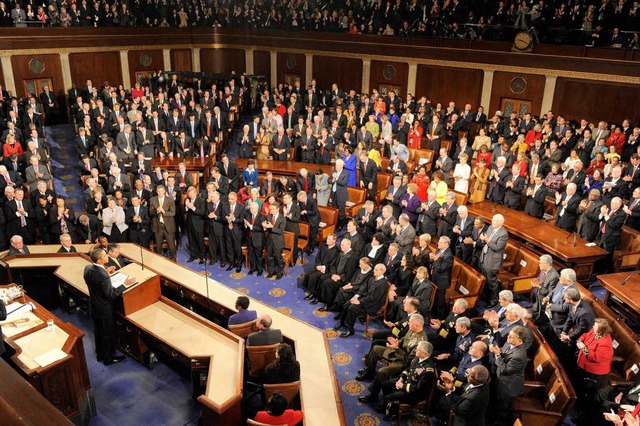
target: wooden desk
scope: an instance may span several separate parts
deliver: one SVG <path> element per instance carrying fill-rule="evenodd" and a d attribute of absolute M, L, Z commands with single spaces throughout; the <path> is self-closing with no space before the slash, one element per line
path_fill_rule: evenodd
<path fill-rule="evenodd" d="M 316 169 L 320 168 L 330 176 L 334 168 L 334 164 L 324 165 L 320 165 L 312 163 L 270 160 L 254 160 L 256 164 L 256 169 L 261 173 L 272 172 L 275 178 L 277 178 L 282 175 L 294 177 L 301 168 L 306 168 L 310 174 L 315 174 Z M 246 167 L 248 159 L 245 159 L 238 158 L 234 160 L 241 172 Z"/>
<path fill-rule="evenodd" d="M 40 393 L 26 382 L 16 371 L 7 364 L 4 360 L 0 359 L 0 415 L 3 425 L 9 426 L 36 425 L 73 425 L 73 423 L 59 411 Z"/>
<path fill-rule="evenodd" d="M 301 366 L 301 388 L 300 392 L 302 408 L 305 413 L 305 426 L 346 425 L 342 403 L 327 339 L 323 331 L 294 318 L 281 313 L 259 301 L 252 299 L 252 307 L 262 314 L 269 314 L 274 322 L 274 327 L 281 329 L 284 336 L 294 342 L 297 358 Z M 176 294 L 181 304 L 212 317 L 227 317 L 234 312 L 236 298 L 241 294 L 212 279 L 206 280 L 204 276 L 155 253 L 144 249 L 144 268 L 159 274 L 163 294 Z M 49 250 L 51 260 L 46 264 L 52 266 L 57 262 L 56 276 L 66 279 L 73 279 L 70 275 L 78 258 L 85 262 L 84 255 L 55 255 L 59 245 L 39 246 L 39 254 Z M 44 257 L 31 255 L 7 258 L 5 262 L 9 268 L 37 267 L 44 262 Z M 203 405 L 203 415 L 228 408 L 209 398 L 209 384 L 206 393 L 198 399 Z M 124 243 L 119 245 L 121 254 L 140 263 L 140 247 L 131 243 Z M 149 323 L 137 322 L 141 330 L 149 326 Z M 214 355 L 213 368 L 216 362 L 224 362 Z M 139 316 L 134 315 L 131 322 L 140 321 Z M 212 385 L 216 383 L 215 379 L 207 382 Z M 24 259 L 34 258 L 30 262 Z M 88 250 L 90 245 L 82 248 Z M 206 287 L 207 283 L 209 287 L 208 293 Z M 157 308 L 151 309 L 157 313 Z"/>
<path fill-rule="evenodd" d="M 470 213 L 474 216 L 482 215 L 489 223 L 494 214 L 502 214 L 505 218 L 505 227 L 511 236 L 516 237 L 524 242 L 528 242 L 534 245 L 543 253 L 548 253 L 565 266 L 575 269 L 579 281 L 587 282 L 592 275 L 594 262 L 607 256 L 607 252 L 598 246 L 586 247 L 587 241 L 576 237 L 576 247 L 573 246 L 573 234 L 563 230 L 542 220 L 532 217 L 521 211 L 513 210 L 489 201 L 478 202 L 467 206 Z"/>
<path fill-rule="evenodd" d="M 600 275 L 597 277 L 600 284 L 606 291 L 604 302 L 609 307 L 615 312 L 622 315 L 627 318 L 631 318 L 637 321 L 640 320 L 640 275 L 636 272 L 624 272 L 619 273 Z M 630 278 L 623 287 L 622 282 L 630 276 Z"/>
<path fill-rule="evenodd" d="M 177 171 L 180 163 L 184 162 L 186 166 L 186 171 L 195 171 L 202 172 L 204 176 L 203 180 L 207 183 L 210 173 L 210 169 L 215 163 L 215 156 L 210 157 L 200 157 L 192 158 L 194 157 L 180 158 L 175 157 L 171 159 L 166 156 L 163 160 L 155 156 L 151 161 L 153 169 L 158 165 L 164 170 Z"/>
<path fill-rule="evenodd" d="M 20 303 L 31 303 L 37 308 L 33 311 L 23 308 L 9 315 L 3 323 L 4 340 L 16 352 L 11 357 L 11 363 L 18 372 L 26 378 L 29 383 L 67 417 L 79 424 L 87 424 L 96 411 L 89 378 L 82 338 L 85 334 L 72 324 L 63 322 L 26 295 Z M 27 323 L 20 324 L 16 328 L 4 324 L 20 319 L 29 319 Z M 59 353 L 59 359 L 49 363 L 43 359 L 53 352 Z M 51 330 L 47 329 L 47 320 L 54 320 L 54 325 Z"/>

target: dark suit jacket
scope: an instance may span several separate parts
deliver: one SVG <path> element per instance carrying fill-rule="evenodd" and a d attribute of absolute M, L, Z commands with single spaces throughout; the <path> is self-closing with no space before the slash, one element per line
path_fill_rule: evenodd
<path fill-rule="evenodd" d="M 348 193 L 347 188 L 349 177 L 349 172 L 343 169 L 335 182 L 333 176 L 329 175 L 328 182 L 331 187 L 335 183 L 336 185 L 336 189 L 334 193 L 332 190 L 332 196 L 336 201 L 338 205 L 344 206 L 348 200 Z"/>
<path fill-rule="evenodd" d="M 151 198 L 150 202 L 149 211 L 151 218 L 151 228 L 154 233 L 160 232 L 161 228 L 161 224 L 156 210 L 160 207 L 164 208 L 164 222 L 167 232 L 174 233 L 176 229 L 175 224 L 175 216 L 176 206 L 174 200 L 167 194 L 165 194 L 163 206 L 159 205 L 159 198 L 156 196 Z"/>
<path fill-rule="evenodd" d="M 284 235 L 286 224 L 286 220 L 282 214 L 278 214 L 275 224 L 273 228 L 269 228 L 269 237 L 268 241 L 272 241 L 276 255 L 280 255 L 281 251 L 283 250 L 285 245 L 284 240 Z M 270 223 L 274 220 L 272 214 L 268 215 L 266 220 Z"/>
<path fill-rule="evenodd" d="M 61 246 L 57 252 L 58 253 L 76 253 L 77 251 L 75 247 L 73 246 L 70 247 L 69 251 L 62 246 Z"/>
<path fill-rule="evenodd" d="M 524 374 L 527 363 L 527 355 L 524 343 L 522 345 L 505 350 L 503 346 L 501 356 L 495 358 L 498 398 L 503 397 L 515 397 L 523 394 L 524 390 Z"/>
<path fill-rule="evenodd" d="M 252 226 L 252 229 L 246 228 L 247 240 L 251 239 L 250 240 L 254 247 L 261 249 L 264 245 L 264 229 L 262 223 L 267 219 L 259 211 L 256 215 L 254 222 Z M 252 220 L 252 215 L 250 211 L 247 211 L 244 217 L 250 224 Z"/>
<path fill-rule="evenodd" d="M 590 242 L 594 242 L 600 233 L 600 211 L 603 204 L 600 200 L 595 200 L 580 216 L 578 228 L 578 235 L 582 238 Z"/>
<path fill-rule="evenodd" d="M 114 317 L 114 310 L 112 302 L 126 289 L 124 285 L 114 289 L 111 284 L 109 276 L 105 269 L 97 265 L 93 264 L 85 266 L 84 273 L 84 279 L 87 285 L 88 285 L 92 318 L 97 319 L 106 319 Z"/>
<path fill-rule="evenodd" d="M 488 406 L 490 393 L 488 383 L 474 388 L 467 391 L 463 391 L 461 395 L 451 394 L 446 397 L 450 407 L 454 414 L 452 426 L 485 426 L 484 418 L 487 406 Z"/>
<path fill-rule="evenodd" d="M 274 344 L 282 342 L 282 336 L 281 331 L 277 329 L 262 329 L 248 335 L 246 342 L 247 346 L 261 346 Z"/>
<path fill-rule="evenodd" d="M 418 311 L 425 317 L 430 317 L 431 309 L 430 298 L 432 293 L 432 289 L 431 282 L 427 279 L 420 282 L 416 277 L 408 290 L 406 297 L 416 297 L 420 302 Z"/>
<path fill-rule="evenodd" d="M 418 217 L 417 228 L 417 232 L 420 234 L 427 233 L 432 236 L 435 236 L 437 233 L 437 221 L 440 215 L 439 210 L 441 206 L 434 200 L 429 207 L 427 200 L 427 202 L 428 209 L 423 209 L 422 206 L 417 209 Z"/>
<path fill-rule="evenodd" d="M 523 177 L 519 176 L 513 182 L 513 186 L 510 188 L 506 188 L 505 194 L 503 200 L 504 205 L 510 208 L 518 210 L 520 209 L 520 197 L 522 193 L 526 186 L 526 181 Z"/>
<path fill-rule="evenodd" d="M 16 249 L 12 246 L 11 245 L 8 252 L 8 256 L 14 255 L 29 254 L 31 253 L 26 245 L 24 245 L 23 248 L 24 253 L 21 253 Z"/>
<path fill-rule="evenodd" d="M 600 230 L 604 224 L 605 226 L 605 232 L 600 235 L 600 242 L 602 247 L 611 252 L 620 244 L 622 227 L 626 219 L 626 215 L 623 210 L 618 209 L 612 216 L 610 211 L 609 219 L 606 221 L 603 219 L 600 224 Z"/>
<path fill-rule="evenodd" d="M 454 256 L 451 249 L 447 248 L 437 260 L 432 263 L 431 281 L 440 289 L 446 289 L 450 287 L 453 266 L 454 262 Z"/>
<path fill-rule="evenodd" d="M 398 252 L 392 260 L 390 260 L 390 256 L 388 253 L 385 257 L 383 263 L 385 264 L 386 268 L 385 276 L 390 283 L 395 284 L 397 281 L 402 256 Z"/>
<path fill-rule="evenodd" d="M 525 213 L 533 217 L 540 218 L 544 217 L 544 202 L 547 195 L 548 191 L 545 185 L 541 184 L 540 188 L 531 196 L 528 196 L 525 207 Z M 535 190 L 535 184 L 528 186 Z"/>
<path fill-rule="evenodd" d="M 569 232 L 574 232 L 576 228 L 576 219 L 579 211 L 580 197 L 577 193 L 572 196 L 569 201 L 567 205 L 564 209 L 564 212 L 562 216 L 559 215 L 562 210 L 562 204 L 566 198 L 566 194 L 567 193 L 563 194 L 557 209 L 556 218 L 556 226 Z"/>
<path fill-rule="evenodd" d="M 132 262 L 128 260 L 121 255 L 117 257 L 118 264 L 112 257 L 109 256 L 109 259 L 105 267 L 113 266 L 117 270 L 118 270 L 130 263 Z"/>
<path fill-rule="evenodd" d="M 569 336 L 573 343 L 575 343 L 579 337 L 593 327 L 595 320 L 595 314 L 592 307 L 588 302 L 581 300 L 576 308 L 574 313 L 573 307 L 569 305 L 568 310 L 568 315 L 567 320 L 562 330 Z"/>

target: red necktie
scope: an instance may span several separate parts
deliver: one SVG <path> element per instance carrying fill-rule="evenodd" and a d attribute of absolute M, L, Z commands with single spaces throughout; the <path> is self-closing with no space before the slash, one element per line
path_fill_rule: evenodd
<path fill-rule="evenodd" d="M 276 216 L 273 216 L 272 219 L 272 225 L 276 226 L 275 225 L 276 219 Z"/>
<path fill-rule="evenodd" d="M 307 192 L 309 191 L 307 178 L 304 178 L 304 191 Z"/>

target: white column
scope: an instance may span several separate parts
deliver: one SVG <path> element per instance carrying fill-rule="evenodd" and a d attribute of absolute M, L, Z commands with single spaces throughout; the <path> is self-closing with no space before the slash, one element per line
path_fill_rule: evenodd
<path fill-rule="evenodd" d="M 250 75 L 255 74 L 254 67 L 254 49 L 250 49 L 246 48 L 245 50 L 244 48 L 245 54 L 245 69 L 247 74 Z"/>
<path fill-rule="evenodd" d="M 60 60 L 64 87 L 64 91 L 67 92 L 72 89 L 73 83 L 70 68 L 69 53 L 59 53 Z"/>
<path fill-rule="evenodd" d="M 200 48 L 191 48 L 192 69 L 195 72 L 199 72 L 202 70 L 201 69 Z"/>
<path fill-rule="evenodd" d="M 121 72 L 122 78 L 122 83 L 126 90 L 131 88 L 131 81 L 129 67 L 128 55 L 128 51 L 124 50 L 121 50 L 120 53 Z"/>
<path fill-rule="evenodd" d="M 313 78 L 313 54 L 305 54 L 305 87 L 311 86 L 310 85 Z"/>
<path fill-rule="evenodd" d="M 546 76 L 544 91 L 541 106 L 540 116 L 541 116 L 548 111 L 552 109 L 553 101 L 557 79 L 557 76 Z"/>
<path fill-rule="evenodd" d="M 484 70 L 483 82 L 482 89 L 481 100 L 480 104 L 484 107 L 485 112 L 488 114 L 490 106 L 491 95 L 494 76 L 494 71 L 490 70 Z"/>
<path fill-rule="evenodd" d="M 275 51 L 270 51 L 270 59 L 271 81 L 271 87 L 277 87 L 277 52 Z"/>
<path fill-rule="evenodd" d="M 5 89 L 12 92 L 13 96 L 18 96 L 16 89 L 14 77 L 11 60 L 11 55 L 2 55 L 0 58 L 0 64 L 1 62 L 3 72 L 5 85 Z"/>
<path fill-rule="evenodd" d="M 172 67 L 171 66 L 171 58 L 170 49 L 163 49 L 163 65 L 164 71 L 171 71 Z"/>
<path fill-rule="evenodd" d="M 369 59 L 363 59 L 362 74 L 362 93 L 369 93 L 370 89 L 369 85 L 370 81 L 370 74 L 371 60 Z"/>
<path fill-rule="evenodd" d="M 416 64 L 418 63 L 409 63 L 408 76 L 407 89 L 407 93 L 408 93 L 412 94 L 415 98 L 416 92 L 417 70 L 418 65 Z"/>

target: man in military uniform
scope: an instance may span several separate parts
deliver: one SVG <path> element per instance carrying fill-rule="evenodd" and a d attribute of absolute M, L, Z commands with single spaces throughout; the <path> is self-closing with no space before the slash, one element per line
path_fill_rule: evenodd
<path fill-rule="evenodd" d="M 468 302 L 464 299 L 456 299 L 450 313 L 443 320 L 433 319 L 430 320 L 430 341 L 434 346 L 434 350 L 444 352 L 450 351 L 455 342 L 457 336 L 454 331 L 455 325 L 457 318 L 461 317 L 468 308 Z"/>
<path fill-rule="evenodd" d="M 464 355 L 468 350 L 475 338 L 471 332 L 471 321 L 466 317 L 460 317 L 456 320 L 455 329 L 457 336 L 455 344 L 451 351 L 440 353 L 434 357 L 437 363 L 440 368 L 450 368 L 459 363 Z"/>
<path fill-rule="evenodd" d="M 394 323 L 386 320 L 384 320 L 384 324 L 390 329 L 386 330 L 380 330 L 373 333 L 371 345 L 369 355 L 375 346 L 385 346 L 388 337 L 392 337 L 400 339 L 409 331 L 409 318 L 418 311 L 419 301 L 416 297 L 406 297 L 403 301 L 403 310 L 405 314 L 401 320 Z"/>
<path fill-rule="evenodd" d="M 435 367 L 431 355 L 433 348 L 432 344 L 427 341 L 420 341 L 416 347 L 415 356 L 408 367 L 401 373 L 399 377 L 387 380 L 382 385 L 382 390 L 384 397 L 383 406 L 377 408 L 386 408 L 386 414 L 383 420 L 388 421 L 397 413 L 399 403 L 404 403 L 415 405 L 426 398 L 437 379 Z"/>
<path fill-rule="evenodd" d="M 409 330 L 401 340 L 393 337 L 389 337 L 385 346 L 376 346 L 365 359 L 365 368 L 359 371 L 356 380 L 363 381 L 374 379 L 372 384 L 369 387 L 369 394 L 359 398 L 359 401 L 365 403 L 377 402 L 379 393 L 382 387 L 382 383 L 387 380 L 396 376 L 406 368 L 415 354 L 418 343 L 422 341 L 427 341 L 427 337 L 424 329 L 424 317 L 419 314 L 413 314 L 409 320 Z M 376 373 L 375 368 L 379 360 L 386 360 L 389 364 L 379 369 Z"/>

